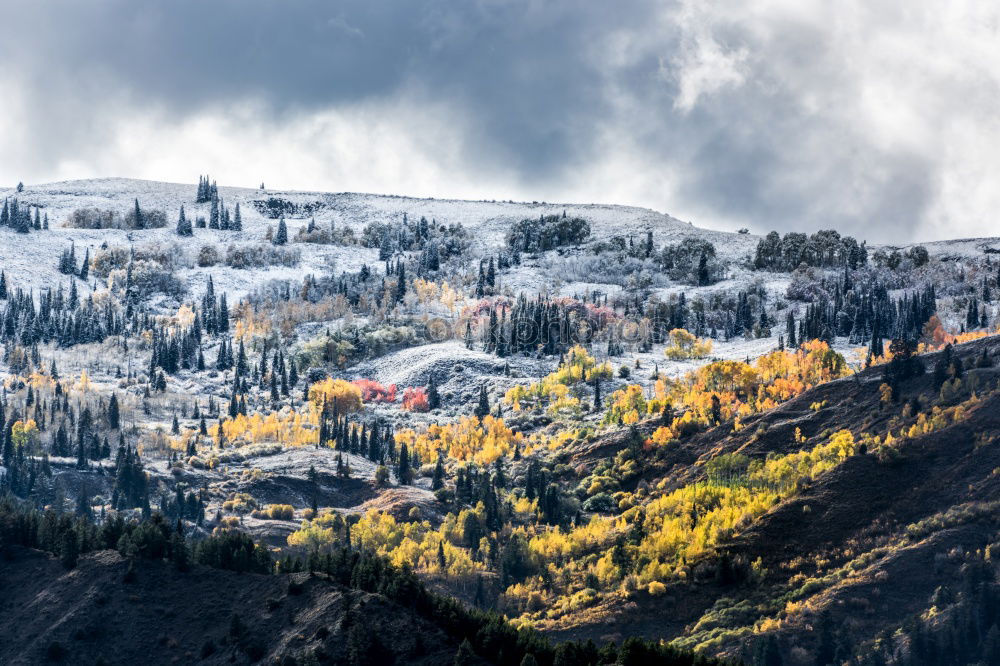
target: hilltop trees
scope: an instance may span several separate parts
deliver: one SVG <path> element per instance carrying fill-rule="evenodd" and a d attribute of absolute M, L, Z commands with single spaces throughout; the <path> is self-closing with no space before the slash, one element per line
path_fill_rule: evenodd
<path fill-rule="evenodd" d="M 772 231 L 758 243 L 754 263 L 755 268 L 783 271 L 791 271 L 803 264 L 816 267 L 847 267 L 853 270 L 868 263 L 868 253 L 864 242 L 859 244 L 853 237 L 847 236 L 841 237 L 836 230 L 821 230 L 810 236 L 803 233 L 789 232 L 782 237 L 777 231 Z"/>
<path fill-rule="evenodd" d="M 196 196 L 196 203 L 207 203 L 218 197 L 218 191 L 215 181 L 210 181 L 210 176 L 206 175 L 204 176 L 199 176 L 199 181 Z"/>
<path fill-rule="evenodd" d="M 514 224 L 506 236 L 506 244 L 509 251 L 516 253 L 533 253 L 542 252 L 566 245 L 578 245 L 590 236 L 590 225 L 585 219 L 577 217 L 569 218 L 564 211 L 562 215 L 541 216 L 537 219 L 524 219 Z"/>

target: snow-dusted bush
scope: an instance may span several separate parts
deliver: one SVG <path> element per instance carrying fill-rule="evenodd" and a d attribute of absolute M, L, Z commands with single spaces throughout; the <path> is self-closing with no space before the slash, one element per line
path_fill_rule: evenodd
<path fill-rule="evenodd" d="M 141 209 L 137 217 L 134 208 L 124 215 L 114 210 L 88 207 L 77 209 L 71 212 L 64 225 L 69 228 L 88 229 L 111 229 L 134 230 L 161 228 L 167 226 L 167 217 L 165 211 L 154 209 Z"/>
<path fill-rule="evenodd" d="M 125 270 L 131 259 L 165 269 L 176 269 L 188 267 L 188 260 L 182 248 L 177 245 L 166 245 L 159 243 L 150 243 L 132 248 L 123 246 L 115 246 L 97 250 L 91 261 L 91 270 L 96 277 L 105 278 L 116 270 Z"/>
<path fill-rule="evenodd" d="M 343 225 L 335 227 L 332 221 L 327 228 L 318 227 L 312 220 L 306 227 L 300 227 L 293 240 L 294 242 L 345 246 L 358 244 L 358 241 L 351 226 Z"/>
<path fill-rule="evenodd" d="M 199 267 L 210 267 L 216 265 L 220 260 L 220 255 L 216 246 L 211 244 L 202 246 L 198 253 L 196 262 Z"/>
<path fill-rule="evenodd" d="M 122 215 L 116 211 L 110 210 L 103 210 L 91 207 L 92 208 L 80 208 L 73 211 L 67 219 L 64 226 L 72 228 L 85 229 L 124 229 L 124 219 Z"/>
<path fill-rule="evenodd" d="M 230 244 L 227 249 L 225 260 L 225 264 L 231 268 L 242 269 L 258 268 L 270 266 L 283 266 L 292 267 L 298 265 L 302 253 L 297 249 L 267 244 L 248 244 L 240 245 Z"/>
<path fill-rule="evenodd" d="M 138 211 L 134 208 L 124 216 L 125 229 L 135 230 L 161 228 L 167 227 L 167 216 L 164 211 L 156 209 L 143 209 Z"/>
<path fill-rule="evenodd" d="M 809 302 L 823 302 L 831 297 L 824 280 L 822 272 L 814 268 L 803 266 L 793 272 L 791 281 L 786 291 L 786 298 L 796 301 Z"/>

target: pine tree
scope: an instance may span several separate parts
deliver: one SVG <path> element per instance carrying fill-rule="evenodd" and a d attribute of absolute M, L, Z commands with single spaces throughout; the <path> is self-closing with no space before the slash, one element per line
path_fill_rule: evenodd
<path fill-rule="evenodd" d="M 60 561 L 66 569 L 72 569 L 77 565 L 79 554 L 79 545 L 78 536 L 75 529 L 71 527 L 63 532 L 60 541 Z"/>
<path fill-rule="evenodd" d="M 107 415 L 108 422 L 111 429 L 119 429 L 120 425 L 120 413 L 119 402 L 116 393 L 113 392 L 109 400 Z"/>
<path fill-rule="evenodd" d="M 484 383 L 481 387 L 478 403 L 474 413 L 479 419 L 482 419 L 491 412 L 485 384 Z"/>
<path fill-rule="evenodd" d="M 443 457 L 439 451 L 432 478 L 432 490 L 438 490 L 444 487 L 444 476 L 445 472 L 443 462 Z"/>
<path fill-rule="evenodd" d="M 193 236 L 193 228 L 191 223 L 186 216 L 183 204 L 180 209 L 179 217 L 176 228 L 176 233 L 180 236 L 185 237 L 189 237 Z"/>
<path fill-rule="evenodd" d="M 82 265 L 79 272 L 79 278 L 84 281 L 88 280 L 89 274 L 89 248 L 87 248 L 85 252 L 85 257 Z"/>
<path fill-rule="evenodd" d="M 405 297 L 406 291 L 406 285 L 405 264 L 401 263 L 399 265 L 397 281 L 394 291 L 394 302 L 401 303 Z"/>
<path fill-rule="evenodd" d="M 428 407 L 430 410 L 439 409 L 441 401 L 437 385 L 437 383 L 432 375 L 430 378 L 427 388 L 427 393 Z"/>
<path fill-rule="evenodd" d="M 31 226 L 31 222 L 30 213 L 26 213 L 20 214 L 19 212 L 17 219 L 17 223 L 15 229 L 17 233 L 25 234 L 29 233 Z"/>
<path fill-rule="evenodd" d="M 273 240 L 273 244 L 279 246 L 287 244 L 288 236 L 287 226 L 284 217 L 280 217 L 276 233 Z"/>
<path fill-rule="evenodd" d="M 397 468 L 397 478 L 400 484 L 405 485 L 409 485 L 412 481 L 412 471 L 410 465 L 410 461 L 409 452 L 407 447 L 404 443 L 400 449 L 399 458 Z"/>
<path fill-rule="evenodd" d="M 144 229 L 145 227 L 142 213 L 137 197 L 134 202 L 134 224 L 136 229 Z"/>

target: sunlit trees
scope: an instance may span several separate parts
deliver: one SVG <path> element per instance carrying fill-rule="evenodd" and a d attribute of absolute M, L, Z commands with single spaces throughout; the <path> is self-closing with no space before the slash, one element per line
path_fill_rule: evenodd
<path fill-rule="evenodd" d="M 517 446 L 524 452 L 527 443 L 522 433 L 513 431 L 505 425 L 503 420 L 487 414 L 482 420 L 474 416 L 461 417 L 456 423 L 443 425 L 433 424 L 421 433 L 408 429 L 397 432 L 394 437 L 398 445 L 407 445 L 411 453 L 416 453 L 423 462 L 435 459 L 438 451 L 444 451 L 445 455 L 460 461 L 473 461 L 481 465 L 489 464 L 498 458 L 510 456 Z"/>
<path fill-rule="evenodd" d="M 664 355 L 669 359 L 675 360 L 703 358 L 710 354 L 712 349 L 712 341 L 708 339 L 701 339 L 684 329 L 678 328 L 670 331 L 667 346 L 664 350 Z"/>
<path fill-rule="evenodd" d="M 310 386 L 308 391 L 309 399 L 314 405 L 321 407 L 325 405 L 339 413 L 350 413 L 359 411 L 363 408 L 362 389 L 350 382 L 340 379 L 327 378 Z"/>
<path fill-rule="evenodd" d="M 504 402 L 516 411 L 526 408 L 547 408 L 552 415 L 563 413 L 576 414 L 581 410 L 581 400 L 573 393 L 578 393 L 580 383 L 593 383 L 596 387 L 601 380 L 612 377 L 613 371 L 609 362 L 599 363 L 582 346 L 576 345 L 569 350 L 555 372 L 551 373 L 538 382 L 527 386 L 514 386 L 505 393 Z"/>

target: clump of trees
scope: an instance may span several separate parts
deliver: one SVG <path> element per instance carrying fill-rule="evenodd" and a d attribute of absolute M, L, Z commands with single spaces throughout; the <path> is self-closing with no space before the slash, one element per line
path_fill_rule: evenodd
<path fill-rule="evenodd" d="M 284 247 L 268 244 L 232 244 L 227 247 L 224 263 L 231 268 L 240 269 L 248 269 L 272 266 L 282 266 L 293 267 L 299 264 L 301 255 L 298 249 Z"/>
<path fill-rule="evenodd" d="M 582 244 L 591 234 L 589 222 L 579 217 L 568 217 L 565 210 L 562 215 L 543 215 L 536 219 L 532 218 L 523 219 L 513 225 L 506 235 L 506 246 L 511 253 L 534 253 L 547 251 L 564 246 Z"/>
<path fill-rule="evenodd" d="M 868 263 L 868 252 L 864 242 L 860 243 L 851 236 L 842 236 L 835 230 L 821 230 L 809 236 L 798 232 L 789 232 L 782 236 L 777 231 L 772 231 L 759 241 L 754 260 L 754 268 L 778 271 L 791 271 L 802 265 L 817 267 L 847 267 L 854 270 Z"/>
<path fill-rule="evenodd" d="M 105 229 L 140 230 L 166 227 L 168 223 L 166 213 L 158 209 L 142 209 L 137 198 L 132 208 L 124 215 L 118 211 L 107 209 L 102 210 L 94 207 L 80 208 L 75 210 L 70 214 L 65 223 L 66 227 L 82 229 Z"/>

